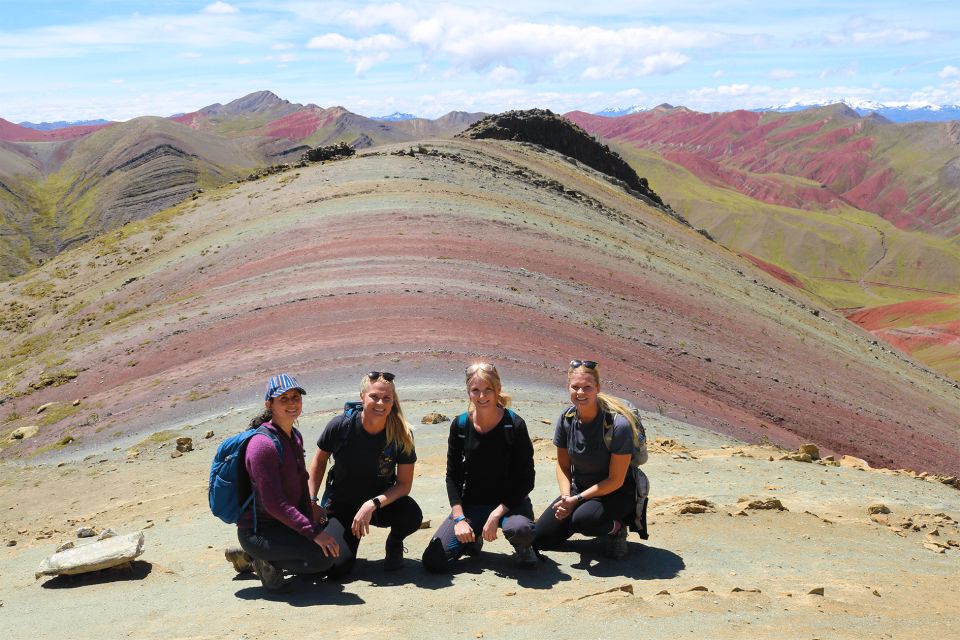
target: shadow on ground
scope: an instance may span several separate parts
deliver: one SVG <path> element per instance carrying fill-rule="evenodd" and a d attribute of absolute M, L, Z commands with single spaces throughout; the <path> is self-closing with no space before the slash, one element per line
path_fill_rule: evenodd
<path fill-rule="evenodd" d="M 571 566 L 597 577 L 613 577 L 618 576 L 638 580 L 674 579 L 685 567 L 683 559 L 672 551 L 631 542 L 628 543 L 629 551 L 627 556 L 618 560 L 613 560 L 604 556 L 597 540 L 586 539 L 584 540 L 568 541 L 558 552 L 573 551 L 580 555 L 580 560 Z"/>
<path fill-rule="evenodd" d="M 53 589 L 76 588 L 86 586 L 104 584 L 115 582 L 143 580 L 151 573 L 153 566 L 150 562 L 137 560 L 127 566 L 115 567 L 89 573 L 74 575 L 63 575 L 54 577 L 40 585 L 46 589 Z"/>

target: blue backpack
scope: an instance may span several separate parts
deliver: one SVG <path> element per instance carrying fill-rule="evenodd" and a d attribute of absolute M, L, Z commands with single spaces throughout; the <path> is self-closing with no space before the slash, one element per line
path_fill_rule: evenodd
<path fill-rule="evenodd" d="M 208 494 L 210 508 L 213 514 L 228 524 L 236 524 L 244 512 L 253 504 L 255 514 L 255 493 L 252 489 L 251 482 L 245 467 L 245 453 L 249 440 L 258 433 L 268 436 L 274 443 L 282 464 L 282 444 L 273 432 L 261 425 L 257 428 L 250 428 L 225 440 L 219 446 L 214 456 L 211 467 Z"/>

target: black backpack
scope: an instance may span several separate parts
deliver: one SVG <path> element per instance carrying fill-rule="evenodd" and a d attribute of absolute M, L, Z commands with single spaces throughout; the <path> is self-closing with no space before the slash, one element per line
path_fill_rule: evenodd
<path fill-rule="evenodd" d="M 380 457 L 381 477 L 385 478 L 388 487 L 396 482 L 396 471 L 399 448 L 397 443 L 388 442 Z M 329 508 L 334 480 L 333 467 L 328 471 L 323 494 L 320 501 L 320 505 L 325 508 Z M 343 415 L 352 421 L 353 417 L 362 411 L 362 401 L 349 401 L 344 403 Z M 348 442 L 353 430 L 352 426 L 342 430 L 342 436 L 339 441 L 335 443 L 334 448 L 331 454 L 335 454 Z"/>

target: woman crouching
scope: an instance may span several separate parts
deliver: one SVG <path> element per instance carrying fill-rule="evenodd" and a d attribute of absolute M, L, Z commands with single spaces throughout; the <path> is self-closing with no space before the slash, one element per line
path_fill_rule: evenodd
<path fill-rule="evenodd" d="M 452 510 L 432 538 L 422 557 L 423 567 L 432 572 L 446 571 L 462 554 L 475 555 L 484 543 L 496 540 L 498 528 L 502 528 L 506 539 L 514 547 L 517 560 L 524 567 L 535 567 L 537 557 L 531 546 L 534 530 L 532 505 L 528 495 L 534 486 L 533 450 L 525 421 L 508 408 L 511 400 L 502 390 L 499 374 L 492 364 L 478 363 L 466 368 L 466 383 L 469 401 L 468 410 L 453 421 L 448 440 L 446 475 L 447 491 Z"/>
<path fill-rule="evenodd" d="M 338 562 L 345 562 L 347 550 L 343 548 L 342 528 L 335 520 L 324 524 L 314 522 L 309 497 L 302 436 L 294 425 L 302 410 L 302 397 L 306 392 L 291 375 L 281 374 L 269 379 L 265 396 L 265 411 L 251 421 L 251 427 L 260 429 L 248 441 L 244 455 L 245 468 L 250 479 L 254 496 L 253 508 L 243 514 L 238 522 L 238 539 L 243 550 L 253 558 L 252 564 L 264 587 L 272 592 L 285 586 L 284 572 L 302 574 L 326 573 Z"/>
<path fill-rule="evenodd" d="M 634 513 L 636 502 L 633 474 L 629 472 L 634 450 L 634 434 L 637 428 L 636 418 L 625 401 L 600 392 L 599 364 L 588 360 L 572 360 L 568 369 L 568 389 L 572 406 L 565 410 L 557 420 L 553 442 L 557 449 L 556 475 L 561 494 L 537 520 L 535 547 L 542 550 L 557 547 L 575 533 L 605 539 L 607 555 L 616 558 L 624 557 L 628 550 L 626 539 L 628 531 L 626 524 Z"/>
<path fill-rule="evenodd" d="M 337 566 L 332 575 L 345 575 L 352 567 L 361 538 L 368 534 L 371 525 L 391 528 L 386 540 L 384 570 L 399 570 L 403 565 L 404 539 L 419 528 L 422 521 L 422 510 L 409 495 L 414 477 L 414 466 L 417 459 L 412 432 L 403 415 L 394 384 L 394 373 L 373 371 L 363 376 L 360 388 L 361 405 L 357 411 L 346 411 L 330 420 L 317 441 L 318 449 L 310 465 L 309 491 L 315 503 L 321 502 L 316 496 L 322 486 L 328 462 L 332 454 L 335 463 L 329 473 L 323 504 L 317 504 L 315 511 L 320 520 L 329 514 L 350 526 L 343 536 L 351 554 L 350 560 Z"/>

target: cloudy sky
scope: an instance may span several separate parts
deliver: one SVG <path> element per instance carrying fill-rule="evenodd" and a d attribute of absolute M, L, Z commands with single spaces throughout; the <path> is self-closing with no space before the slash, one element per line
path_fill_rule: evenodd
<path fill-rule="evenodd" d="M 173 115 L 266 89 L 294 102 L 343 107 L 371 117 L 399 111 L 433 118 L 452 110 L 497 112 L 510 108 L 547 107 L 559 112 L 634 105 L 649 107 L 666 102 L 707 112 L 841 99 L 899 103 L 960 104 L 960 2 L 821 0 L 715 0 L 566 2 L 557 0 L 383 3 L 323 1 L 245 0 L 123 2 L 119 0 L 35 0 L 5 3 L 0 30 L 0 117 L 14 122 L 103 118 L 123 120 L 140 115 Z"/>

